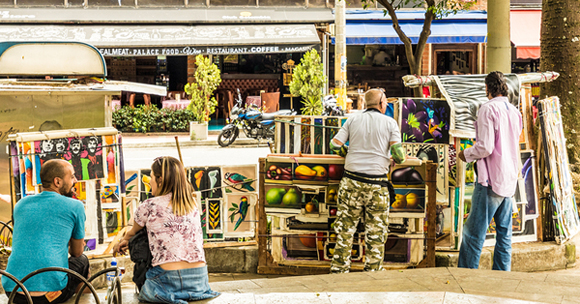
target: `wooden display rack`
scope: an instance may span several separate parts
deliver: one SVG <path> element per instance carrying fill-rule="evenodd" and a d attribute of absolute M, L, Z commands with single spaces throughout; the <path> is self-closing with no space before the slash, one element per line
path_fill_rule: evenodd
<path fill-rule="evenodd" d="M 330 262 L 317 260 L 298 260 L 279 262 L 268 247 L 268 238 L 280 237 L 279 232 L 275 236 L 268 233 L 268 223 L 266 209 L 266 186 L 267 158 L 260 158 L 259 163 L 259 193 L 257 214 L 258 218 L 258 232 L 257 237 L 259 259 L 257 273 L 264 274 L 307 275 L 329 273 Z M 422 213 L 411 216 L 417 230 L 423 231 L 423 219 L 426 214 L 427 220 L 427 231 L 419 234 L 409 234 L 409 237 L 403 237 L 416 241 L 422 239 L 426 240 L 423 247 L 426 252 L 417 264 L 401 263 L 394 264 L 394 267 L 388 267 L 398 269 L 412 267 L 435 267 L 436 216 L 436 174 L 437 166 L 429 161 L 424 163 L 425 171 L 425 191 L 427 197 L 425 203 L 426 213 Z M 294 162 L 296 157 L 321 158 L 337 158 L 337 160 L 332 159 L 329 161 L 334 162 L 342 159 L 337 156 L 321 155 L 279 155 L 269 156 L 269 160 L 274 159 L 277 161 L 286 157 Z M 407 218 L 408 213 L 399 213 L 391 212 L 388 218 Z M 362 263 L 354 263 L 351 268 L 352 271 L 362 271 Z M 334 185 L 333 181 L 327 185 Z M 299 232 L 294 233 L 298 236 Z M 302 184 L 301 180 L 298 184 Z"/>

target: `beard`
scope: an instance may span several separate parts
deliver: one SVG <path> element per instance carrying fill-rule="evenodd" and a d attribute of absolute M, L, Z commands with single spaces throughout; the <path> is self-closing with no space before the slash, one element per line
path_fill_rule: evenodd
<path fill-rule="evenodd" d="M 61 189 L 59 189 L 60 194 L 64 196 L 72 198 L 75 194 L 75 190 L 74 187 L 70 187 L 64 186 L 66 187 L 61 187 Z"/>

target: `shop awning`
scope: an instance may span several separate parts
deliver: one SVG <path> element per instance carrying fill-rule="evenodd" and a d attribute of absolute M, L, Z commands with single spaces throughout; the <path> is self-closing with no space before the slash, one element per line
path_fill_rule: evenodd
<path fill-rule="evenodd" d="M 320 46 L 319 36 L 313 24 L 246 25 L 200 25 L 196 26 L 176 25 L 68 25 L 45 26 L 37 25 L 0 25 L 0 41 L 72 41 L 83 42 L 93 45 L 99 49 L 104 56 L 149 56 L 172 55 L 223 54 L 280 53 L 302 52 L 314 47 Z"/>
<path fill-rule="evenodd" d="M 510 12 L 510 30 L 511 40 L 514 44 L 516 48 L 516 56 L 520 59 L 540 59 L 540 46 L 541 24 L 542 15 L 540 10 L 518 10 Z"/>
<path fill-rule="evenodd" d="M 434 20 L 431 27 L 431 34 L 426 43 L 482 43 L 486 42 L 487 29 L 487 14 L 484 12 L 477 11 L 460 13 L 438 20 Z M 390 18 L 382 12 L 373 11 L 367 12 L 355 10 L 347 12 L 346 36 L 347 44 L 352 45 L 379 44 L 403 44 L 393 27 L 393 24 Z M 424 17 L 424 11 L 412 10 L 414 11 L 403 11 L 397 12 L 400 27 L 413 42 L 417 43 L 423 27 Z"/>

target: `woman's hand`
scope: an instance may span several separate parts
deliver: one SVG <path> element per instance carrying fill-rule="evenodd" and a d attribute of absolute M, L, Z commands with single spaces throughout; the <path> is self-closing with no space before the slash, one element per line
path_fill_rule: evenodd
<path fill-rule="evenodd" d="M 128 248 L 128 240 L 124 239 L 122 239 L 119 243 L 115 245 L 113 249 L 113 253 L 118 253 L 122 255 L 125 255 Z"/>

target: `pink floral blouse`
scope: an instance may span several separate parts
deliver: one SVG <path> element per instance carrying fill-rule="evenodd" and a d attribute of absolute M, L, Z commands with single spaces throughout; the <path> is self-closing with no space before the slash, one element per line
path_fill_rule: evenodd
<path fill-rule="evenodd" d="M 152 262 L 152 266 L 156 266 L 167 263 L 172 262 L 186 261 L 191 263 L 196 262 L 205 262 L 205 256 L 203 246 L 203 238 L 199 211 L 197 208 L 190 214 L 183 216 L 177 216 L 173 214 L 170 202 L 172 193 L 166 195 L 149 199 L 139 205 L 135 213 L 135 222 L 140 225 L 147 228 L 150 249 L 153 257 Z"/>

